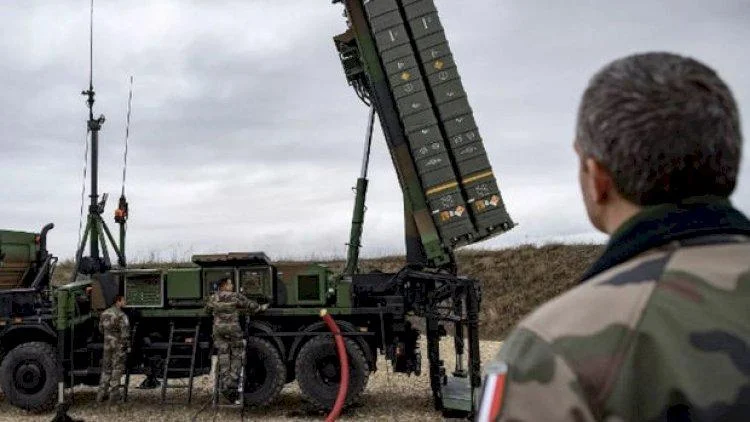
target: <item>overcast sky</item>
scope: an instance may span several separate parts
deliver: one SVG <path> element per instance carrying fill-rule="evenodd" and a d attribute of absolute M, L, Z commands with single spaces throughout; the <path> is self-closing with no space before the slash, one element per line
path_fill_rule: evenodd
<path fill-rule="evenodd" d="M 346 29 L 341 7 L 328 0 L 137 1 L 96 1 L 94 32 L 94 63 L 95 113 L 107 116 L 101 134 L 100 190 L 111 193 L 105 217 L 112 230 L 117 230 L 111 216 L 120 192 L 129 75 L 135 79 L 126 193 L 131 205 L 128 248 L 131 258 L 184 259 L 192 253 L 265 250 L 272 258 L 322 258 L 344 255 L 353 204 L 352 187 L 358 177 L 368 110 L 347 85 L 331 38 Z M 571 146 L 577 103 L 589 77 L 609 60 L 637 51 L 664 50 L 690 55 L 714 67 L 732 88 L 741 108 L 743 128 L 750 126 L 750 1 L 559 1 L 435 0 L 509 212 L 519 227 L 476 246 L 491 248 L 517 244 L 562 241 L 605 241 L 587 221 L 577 184 L 575 157 Z M 0 102 L 0 227 L 36 231 L 47 221 L 57 224 L 48 243 L 56 255 L 70 258 L 77 243 L 87 110 L 81 92 L 88 84 L 88 1 L 1 1 L 0 6 Z M 403 252 L 402 195 L 379 127 L 375 128 L 362 255 L 371 256 Z M 742 211 L 750 212 L 750 165 L 745 158 L 733 201 Z"/>

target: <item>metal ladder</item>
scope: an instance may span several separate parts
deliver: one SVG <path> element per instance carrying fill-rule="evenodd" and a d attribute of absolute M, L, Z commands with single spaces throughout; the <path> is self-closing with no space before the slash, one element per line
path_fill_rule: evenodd
<path fill-rule="evenodd" d="M 123 402 L 127 402 L 128 396 L 131 371 L 130 372 L 131 364 L 130 360 L 136 332 L 138 328 L 139 321 L 137 321 L 130 332 L 128 348 L 126 352 L 125 361 L 125 371 L 126 369 L 123 393 Z"/>
<path fill-rule="evenodd" d="M 167 353 L 165 361 L 161 389 L 161 404 L 178 404 L 175 402 L 166 402 L 166 392 L 168 388 L 176 389 L 181 388 L 188 388 L 188 394 L 187 403 L 190 404 L 192 399 L 192 393 L 194 382 L 196 357 L 199 340 L 200 326 L 200 321 L 196 324 L 195 328 L 176 328 L 174 321 L 171 321 L 169 339 L 167 346 Z M 183 383 L 171 384 L 167 381 L 170 368 L 172 361 L 190 358 L 190 363 L 187 386 Z M 173 349 L 175 346 L 180 347 L 186 347 L 185 343 L 175 343 L 175 334 L 193 334 L 191 354 L 173 354 Z"/>
<path fill-rule="evenodd" d="M 243 339 L 242 356 L 237 388 L 238 398 L 236 402 L 227 404 L 219 403 L 220 391 L 220 365 L 216 356 L 213 367 L 214 371 L 214 383 L 212 395 L 212 406 L 216 411 L 220 408 L 235 408 L 244 409 L 244 393 L 245 375 L 247 352 L 247 341 Z"/>

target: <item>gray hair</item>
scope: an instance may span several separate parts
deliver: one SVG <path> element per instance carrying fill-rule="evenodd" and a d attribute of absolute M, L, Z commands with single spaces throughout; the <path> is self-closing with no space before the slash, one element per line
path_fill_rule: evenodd
<path fill-rule="evenodd" d="M 729 88 L 712 69 L 693 59 L 672 54 L 655 52 L 628 56 L 610 63 L 593 76 L 583 95 L 578 113 L 576 141 L 584 156 L 594 158 L 610 172 L 617 190 L 626 199 L 638 205 L 653 205 L 663 203 L 675 203 L 692 196 L 713 195 L 728 197 L 734 190 L 740 165 L 742 141 L 737 105 Z"/>

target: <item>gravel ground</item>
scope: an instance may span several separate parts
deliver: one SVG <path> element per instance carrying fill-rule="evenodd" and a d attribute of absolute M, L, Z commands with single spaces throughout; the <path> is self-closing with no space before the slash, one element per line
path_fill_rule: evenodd
<path fill-rule="evenodd" d="M 340 421 L 393 421 L 398 420 L 439 421 L 444 419 L 432 407 L 432 401 L 427 372 L 426 345 L 422 344 L 424 373 L 418 377 L 392 373 L 383 357 L 379 356 L 378 371 L 371 375 L 363 397 L 363 405 L 346 410 Z M 74 405 L 69 415 L 88 421 L 126 422 L 141 421 L 189 421 L 210 399 L 210 377 L 205 376 L 196 378 L 196 385 L 193 392 L 193 401 L 192 405 L 160 405 L 160 390 L 139 390 L 135 388 L 141 381 L 141 377 L 132 377 L 129 403 L 118 405 L 98 405 L 95 401 L 95 387 L 81 387 L 76 389 Z M 300 421 L 323 420 L 326 415 L 309 411 L 300 397 L 296 383 L 289 383 L 274 404 L 266 408 L 244 410 L 244 421 Z M 52 419 L 53 414 L 39 415 L 29 414 L 8 404 L 0 392 L 0 421 L 47 422 Z M 483 363 L 492 359 L 499 349 L 501 342 L 481 341 L 480 352 Z M 216 421 L 241 421 L 241 412 L 236 409 L 222 409 L 216 416 Z M 209 406 L 198 415 L 197 421 L 214 421 L 214 413 Z M 181 402 L 186 402 L 185 390 L 169 390 L 167 394 Z M 455 357 L 442 352 L 446 367 L 451 371 L 455 362 Z M 444 339 L 441 345 L 443 351 L 452 350 L 451 340 Z"/>

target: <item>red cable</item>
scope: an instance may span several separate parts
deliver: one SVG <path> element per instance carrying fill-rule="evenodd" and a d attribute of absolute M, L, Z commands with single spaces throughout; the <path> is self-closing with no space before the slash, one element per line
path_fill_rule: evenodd
<path fill-rule="evenodd" d="M 329 315 L 325 309 L 321 309 L 320 315 L 332 333 L 333 333 L 341 368 L 341 378 L 338 393 L 333 408 L 326 418 L 325 422 L 334 422 L 340 414 L 343 408 L 348 391 L 349 377 L 349 364 L 345 344 L 341 335 L 341 331 L 330 314 Z"/>

